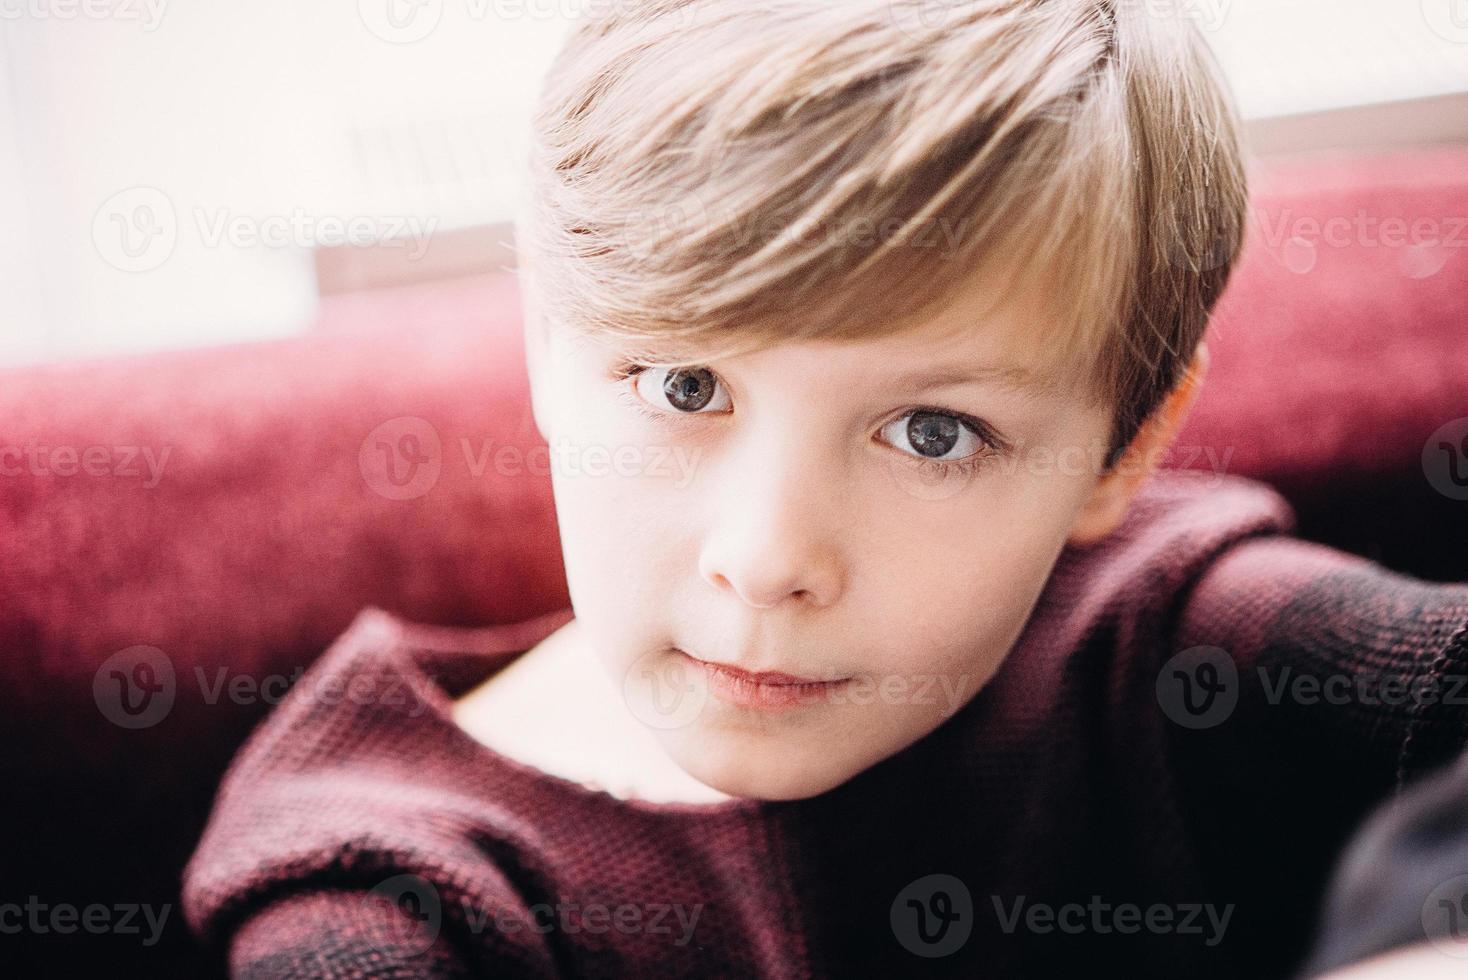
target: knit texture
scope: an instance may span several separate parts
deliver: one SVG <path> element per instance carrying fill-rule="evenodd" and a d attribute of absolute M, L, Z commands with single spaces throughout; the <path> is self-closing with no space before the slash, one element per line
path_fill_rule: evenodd
<path fill-rule="evenodd" d="M 1150 478 L 1118 531 L 1095 546 L 1065 548 L 1014 650 L 988 685 L 931 734 L 831 790 L 806 800 L 665 804 L 620 799 L 538 771 L 479 744 L 451 720 L 452 701 L 571 618 L 570 608 L 521 623 L 472 630 L 412 624 L 378 609 L 366 609 L 253 735 L 226 773 L 209 825 L 185 873 L 183 912 L 238 977 L 1025 976 L 1288 977 L 1308 948 L 1320 896 L 1336 853 L 1372 805 L 1459 752 L 1468 734 L 1468 710 L 1445 699 L 1377 697 L 1371 691 L 1465 675 L 1468 586 L 1427 583 L 1289 536 L 1294 517 L 1276 492 L 1248 480 L 1177 472 Z"/>

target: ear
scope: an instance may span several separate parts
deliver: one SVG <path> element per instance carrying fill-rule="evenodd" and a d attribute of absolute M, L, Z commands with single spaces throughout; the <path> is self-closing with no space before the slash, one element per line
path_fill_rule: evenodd
<path fill-rule="evenodd" d="M 1102 475 L 1079 512 L 1070 532 L 1068 543 L 1076 545 L 1090 545 L 1111 533 L 1120 523 L 1134 494 L 1151 472 L 1184 423 L 1201 388 L 1208 369 L 1209 359 L 1206 343 L 1200 343 L 1193 360 L 1174 389 L 1142 426 L 1113 468 Z"/>

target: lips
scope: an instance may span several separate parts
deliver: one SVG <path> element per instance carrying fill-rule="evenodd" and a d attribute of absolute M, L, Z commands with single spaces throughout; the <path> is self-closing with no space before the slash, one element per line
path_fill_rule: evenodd
<path fill-rule="evenodd" d="M 701 660 L 676 647 L 677 652 L 704 670 L 710 693 L 736 707 L 770 712 L 788 710 L 830 698 L 832 693 L 843 687 L 851 678 L 823 680 L 773 671 L 750 671 L 730 665 Z"/>
<path fill-rule="evenodd" d="M 771 686 L 820 685 L 840 682 L 848 678 L 826 679 L 796 675 L 775 671 L 750 671 L 731 664 L 705 660 L 697 657 L 680 648 L 675 649 L 706 667 L 715 669 L 749 683 Z"/>

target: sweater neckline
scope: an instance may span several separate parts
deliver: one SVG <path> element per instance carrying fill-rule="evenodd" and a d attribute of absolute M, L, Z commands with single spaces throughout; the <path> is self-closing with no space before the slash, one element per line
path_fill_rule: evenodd
<path fill-rule="evenodd" d="M 387 618 L 399 633 L 397 668 L 411 675 L 409 681 L 415 690 L 432 692 L 425 712 L 475 759 L 475 764 L 489 769 L 531 791 L 543 789 L 583 807 L 629 810 L 653 816 L 699 819 L 747 819 L 781 802 L 743 796 L 708 802 L 649 800 L 635 797 L 624 798 L 547 771 L 503 753 L 478 740 L 454 720 L 452 712 L 456 698 L 465 692 L 448 690 L 426 667 L 429 662 L 463 677 L 479 672 L 476 684 L 529 650 L 574 615 L 569 606 L 536 616 L 508 623 L 464 630 L 408 623 L 380 609 L 372 611 Z"/>

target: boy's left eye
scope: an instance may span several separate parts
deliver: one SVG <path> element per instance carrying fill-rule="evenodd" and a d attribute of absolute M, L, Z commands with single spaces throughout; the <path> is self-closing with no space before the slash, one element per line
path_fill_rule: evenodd
<path fill-rule="evenodd" d="M 934 410 L 919 409 L 910 412 L 886 424 L 882 430 L 882 437 L 889 443 L 921 459 L 944 462 L 964 460 L 994 449 L 994 441 L 973 424 L 959 416 Z M 911 449 L 903 448 L 904 441 Z"/>

